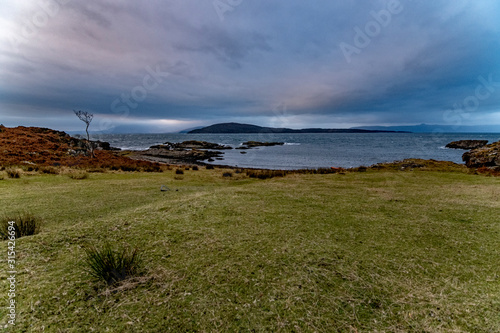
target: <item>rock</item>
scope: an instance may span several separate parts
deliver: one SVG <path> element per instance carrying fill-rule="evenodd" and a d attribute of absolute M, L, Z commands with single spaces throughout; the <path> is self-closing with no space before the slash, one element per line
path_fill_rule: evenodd
<path fill-rule="evenodd" d="M 488 140 L 461 140 L 457 141 L 454 141 L 449 143 L 445 146 L 446 148 L 463 149 L 468 149 L 466 150 L 479 148 L 485 146 L 488 142 Z"/>
<path fill-rule="evenodd" d="M 483 147 L 477 148 L 463 154 L 462 159 L 466 164 L 468 168 L 491 167 L 496 167 L 500 166 L 500 140 Z"/>
<path fill-rule="evenodd" d="M 210 149 L 218 149 L 222 150 L 227 149 L 232 149 L 232 147 L 204 141 L 191 140 L 178 143 L 166 142 L 163 144 L 151 146 L 148 150 L 142 151 L 135 151 L 133 154 L 135 158 L 144 158 L 151 159 L 155 161 L 170 163 L 174 164 L 181 163 L 196 163 L 203 160 L 214 161 L 214 158 L 221 161 L 223 152 L 219 151 L 209 150 Z"/>
<path fill-rule="evenodd" d="M 118 148 L 112 147 L 111 148 L 110 143 L 101 141 L 97 140 L 99 141 L 92 141 L 92 143 L 94 147 L 94 149 L 101 150 L 113 150 L 118 151 L 122 149 Z"/>
<path fill-rule="evenodd" d="M 164 160 L 175 161 L 190 163 L 194 163 L 198 161 L 216 158 L 220 158 L 223 153 L 219 151 L 192 149 L 173 148 L 170 144 L 160 145 L 151 146 L 148 150 L 142 151 L 137 151 L 133 154 L 138 157 L 141 156 L 146 156 L 153 157 Z"/>
<path fill-rule="evenodd" d="M 265 146 L 269 146 L 284 145 L 284 142 L 268 142 L 250 141 L 246 141 L 248 142 L 244 142 L 243 145 L 251 148 L 254 147 Z"/>
<path fill-rule="evenodd" d="M 164 145 L 170 146 L 173 149 L 217 149 L 221 150 L 228 149 L 232 149 L 232 147 L 204 141 L 190 140 L 189 141 L 185 141 L 180 143 L 174 143 L 166 142 Z"/>

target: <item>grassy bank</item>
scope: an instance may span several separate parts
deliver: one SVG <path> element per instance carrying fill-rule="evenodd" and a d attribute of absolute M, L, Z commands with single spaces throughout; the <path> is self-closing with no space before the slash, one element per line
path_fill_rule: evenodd
<path fill-rule="evenodd" d="M 41 234 L 17 239 L 17 320 L 14 332 L 139 332 L 232 331 L 425 332 L 500 332 L 500 281 L 498 267 L 500 260 L 500 179 L 457 172 L 407 171 L 371 171 L 359 173 L 316 175 L 295 174 L 264 180 L 233 173 L 231 177 L 223 177 L 224 170 L 186 170 L 181 176 L 172 170 L 161 173 L 93 173 L 81 179 L 51 174 L 7 178 L 0 181 L 1 214 L 27 211 L 43 219 Z M 103 244 L 106 239 L 113 245 L 127 245 L 141 249 L 144 263 L 143 276 L 112 287 L 94 280 L 84 266 L 85 246 Z M 7 242 L 3 241 L 0 259 L 2 288 L 0 302 L 7 303 L 6 269 Z M 0 308 L 1 325 L 6 323 L 6 309 Z M 167 186 L 170 191 L 160 191 L 161 184 Z"/>

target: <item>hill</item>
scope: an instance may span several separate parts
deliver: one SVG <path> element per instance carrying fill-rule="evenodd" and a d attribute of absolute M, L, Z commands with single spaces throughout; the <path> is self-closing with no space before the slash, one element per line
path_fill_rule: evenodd
<path fill-rule="evenodd" d="M 255 125 L 236 123 L 233 122 L 229 123 L 221 123 L 202 128 L 189 131 L 188 134 L 205 133 L 227 133 L 225 134 L 234 133 L 365 133 L 388 132 L 397 132 L 399 131 L 383 130 L 353 129 L 333 129 L 313 128 L 299 129 L 283 128 L 263 127 Z"/>
<path fill-rule="evenodd" d="M 11 128 L 0 126 L 0 166 L 19 166 L 23 165 L 28 166 L 32 169 L 37 169 L 41 167 L 65 166 L 81 168 L 100 168 L 113 169 L 155 171 L 160 169 L 159 164 L 143 161 L 137 161 L 121 155 L 115 151 L 106 142 L 92 141 L 95 148 L 95 158 L 90 157 L 86 150 L 87 141 L 75 138 L 64 132 L 46 128 L 32 127 L 24 127 L 22 126 Z"/>

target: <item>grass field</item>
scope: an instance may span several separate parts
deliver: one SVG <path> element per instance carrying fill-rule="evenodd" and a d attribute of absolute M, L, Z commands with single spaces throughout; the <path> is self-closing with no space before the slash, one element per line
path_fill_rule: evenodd
<path fill-rule="evenodd" d="M 37 235 L 19 238 L 16 242 L 16 325 L 4 329 L 14 332 L 401 332 L 500 332 L 500 178 L 454 172 L 412 171 L 372 171 L 356 173 L 317 175 L 294 175 L 264 180 L 249 178 L 241 174 L 223 178 L 224 169 L 201 170 L 177 175 L 174 170 L 161 173 L 93 173 L 86 177 L 71 178 L 66 175 L 34 175 L 0 180 L 0 213 L 9 214 L 26 211 L 43 219 L 42 231 Z M 107 239 L 112 245 L 136 247 L 143 252 L 143 276 L 110 287 L 93 279 L 84 264 L 85 246 L 103 245 Z M 2 280 L 0 317 L 2 326 L 7 323 L 7 241 L 2 241 L 0 260 Z M 163 184 L 171 191 L 159 191 Z"/>

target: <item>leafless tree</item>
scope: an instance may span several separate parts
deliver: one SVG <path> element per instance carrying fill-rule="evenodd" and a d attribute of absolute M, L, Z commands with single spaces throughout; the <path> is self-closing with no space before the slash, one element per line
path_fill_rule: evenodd
<path fill-rule="evenodd" d="M 89 127 L 94 115 L 93 114 L 86 111 L 77 110 L 73 110 L 73 111 L 78 118 L 86 124 L 87 143 L 88 149 L 91 153 L 91 157 L 95 157 L 94 156 L 93 146 L 90 140 L 90 136 L 88 130 Z"/>

